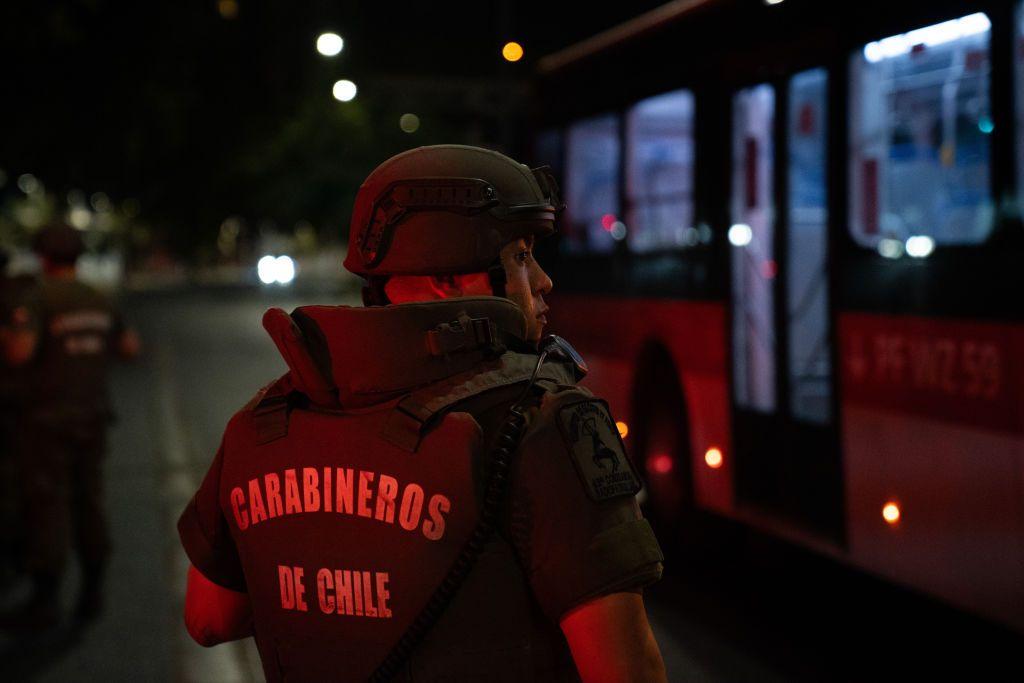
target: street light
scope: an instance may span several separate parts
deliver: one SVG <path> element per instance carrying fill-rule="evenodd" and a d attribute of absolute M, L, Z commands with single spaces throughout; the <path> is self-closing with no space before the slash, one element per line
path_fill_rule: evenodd
<path fill-rule="evenodd" d="M 334 98 L 342 102 L 348 102 L 355 98 L 357 91 L 356 84 L 349 80 L 339 80 L 334 83 L 332 91 Z"/>
<path fill-rule="evenodd" d="M 520 60 L 524 53 L 523 47 L 518 42 L 510 41 L 503 46 L 502 53 L 505 60 L 511 62 L 515 62 Z"/>
<path fill-rule="evenodd" d="M 343 49 L 344 45 L 344 40 L 338 34 L 331 32 L 327 32 L 320 35 L 317 39 L 316 46 L 317 50 L 320 54 L 329 57 L 337 56 Z"/>

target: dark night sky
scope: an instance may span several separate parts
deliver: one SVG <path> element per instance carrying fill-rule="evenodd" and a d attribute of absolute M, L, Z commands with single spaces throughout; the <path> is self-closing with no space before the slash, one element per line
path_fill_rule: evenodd
<path fill-rule="evenodd" d="M 57 2 L 9 2 L 0 8 L 0 46 L 6 67 L 0 166 L 8 175 L 7 194 L 19 173 L 32 172 L 58 194 L 72 188 L 108 192 L 115 200 L 137 196 L 150 223 L 184 231 L 179 247 L 204 238 L 229 212 L 286 224 L 304 217 L 323 224 L 343 220 L 352 186 L 378 161 L 409 146 L 457 139 L 469 127 L 485 140 L 495 138 L 486 118 L 468 99 L 474 83 L 527 82 L 534 60 L 662 3 L 649 1 L 625 3 L 489 2 L 425 3 L 238 0 L 238 15 L 230 21 L 220 16 L 217 0 L 136 1 L 106 0 L 65 0 Z M 411 78 L 427 83 L 468 82 L 471 89 L 427 97 L 423 90 L 385 85 Z M 314 49 L 315 36 L 330 28 L 346 38 L 345 51 L 336 59 L 323 58 Z M 358 106 L 347 106 L 330 99 L 331 82 L 346 77 L 361 85 Z M 420 112 L 425 124 L 417 136 L 397 131 L 397 116 L 406 111 Z M 513 66 L 500 60 L 500 47 L 509 38 L 525 46 L 526 58 Z"/>

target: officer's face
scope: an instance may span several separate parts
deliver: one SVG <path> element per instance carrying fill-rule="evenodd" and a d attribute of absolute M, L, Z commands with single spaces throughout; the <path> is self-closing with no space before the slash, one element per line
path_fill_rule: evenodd
<path fill-rule="evenodd" d="M 544 301 L 543 296 L 551 291 L 553 284 L 550 278 L 533 257 L 532 247 L 535 239 L 531 236 L 512 241 L 502 249 L 501 260 L 504 266 L 507 280 L 506 289 L 506 296 L 520 306 L 526 316 L 527 322 L 527 339 L 534 342 L 539 341 L 547 321 L 544 315 L 549 308 Z"/>

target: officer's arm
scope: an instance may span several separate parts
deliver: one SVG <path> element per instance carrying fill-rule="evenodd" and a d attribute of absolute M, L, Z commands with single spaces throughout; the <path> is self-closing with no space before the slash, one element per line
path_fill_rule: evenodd
<path fill-rule="evenodd" d="M 0 333 L 0 342 L 5 362 L 12 367 L 23 365 L 33 358 L 38 342 L 38 335 L 35 330 L 23 328 L 1 328 Z"/>
<path fill-rule="evenodd" d="M 571 610 L 561 618 L 560 625 L 569 645 L 580 676 L 585 683 L 600 682 L 604 683 L 635 682 L 654 683 L 668 681 L 661 654 L 649 624 L 641 595 L 628 592 L 620 592 L 594 599 Z"/>
<path fill-rule="evenodd" d="M 230 590 L 213 583 L 191 564 L 188 573 L 184 616 L 188 632 L 196 642 L 205 647 L 209 647 L 225 642 L 254 635 L 251 606 L 248 594 Z"/>

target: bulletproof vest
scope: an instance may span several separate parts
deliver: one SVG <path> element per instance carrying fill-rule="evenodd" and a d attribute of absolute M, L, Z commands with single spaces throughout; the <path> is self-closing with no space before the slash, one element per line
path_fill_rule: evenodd
<path fill-rule="evenodd" d="M 474 416 L 457 408 L 473 398 L 505 396 L 527 384 L 538 358 L 522 340 L 526 323 L 519 308 L 506 299 L 477 297 L 375 308 L 301 307 L 289 315 L 275 308 L 263 321 L 289 366 L 288 374 L 262 390 L 233 421 L 226 434 L 220 492 L 252 601 L 258 645 L 268 681 L 366 680 L 420 611 L 444 577 L 475 526 L 481 501 L 486 436 Z M 554 362 L 540 368 L 545 381 L 572 382 L 570 369 Z"/>

